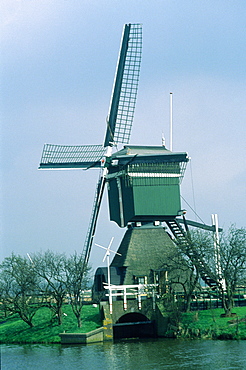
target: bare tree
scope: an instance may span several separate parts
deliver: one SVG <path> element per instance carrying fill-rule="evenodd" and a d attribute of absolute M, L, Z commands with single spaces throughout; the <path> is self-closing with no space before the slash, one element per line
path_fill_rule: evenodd
<path fill-rule="evenodd" d="M 63 316 L 62 308 L 66 300 L 68 300 L 77 319 L 78 327 L 81 327 L 81 313 L 83 305 L 83 290 L 87 288 L 89 279 L 89 269 L 87 266 L 83 271 L 83 262 L 80 255 L 74 254 L 68 258 L 65 254 L 59 254 L 51 251 L 47 251 L 42 254 L 34 255 L 33 259 L 34 267 L 37 273 L 42 279 L 42 284 L 40 287 L 44 295 L 50 298 L 46 305 L 54 311 L 54 317 L 56 317 L 58 321 L 58 325 L 61 325 Z"/>
<path fill-rule="evenodd" d="M 81 327 L 81 313 L 84 302 L 83 295 L 84 290 L 88 288 L 89 283 L 90 279 L 89 273 L 91 268 L 87 267 L 83 268 L 83 261 L 80 256 L 75 253 L 74 255 L 70 256 L 70 258 L 66 259 L 64 267 L 65 272 L 66 276 L 66 289 L 69 297 L 69 301 L 71 305 L 74 314 L 77 320 L 78 327 Z"/>
<path fill-rule="evenodd" d="M 67 258 L 65 254 L 59 254 L 48 250 L 46 252 L 33 255 L 31 260 L 12 254 L 11 257 L 6 258 L 0 266 L 0 299 L 5 312 L 16 313 L 31 327 L 33 326 L 32 320 L 36 312 L 40 307 L 45 306 L 52 310 L 54 318 L 58 320 L 58 325 L 61 325 L 63 316 L 62 308 L 66 300 L 68 299 L 78 323 L 78 327 L 81 327 L 81 313 L 83 305 L 83 292 L 88 286 L 90 279 L 89 273 L 91 268 L 87 267 L 83 270 L 83 265 L 81 257 L 75 253 L 72 257 Z"/>
<path fill-rule="evenodd" d="M 192 262 L 198 267 L 199 273 L 199 265 L 207 266 L 207 270 L 211 273 L 211 279 L 215 281 L 220 292 L 222 300 L 222 304 L 225 311 L 225 316 L 230 316 L 234 303 L 233 297 L 235 294 L 237 286 L 245 280 L 246 276 L 246 228 L 236 228 L 233 224 L 227 232 L 223 233 L 220 238 L 219 255 L 216 256 L 213 237 L 211 232 L 198 231 L 191 233 L 190 237 L 193 248 L 195 248 L 198 259 L 198 264 L 194 258 Z"/>
<path fill-rule="evenodd" d="M 37 274 L 41 278 L 41 282 L 39 286 L 40 291 L 42 291 L 42 294 L 48 298 L 46 305 L 54 312 L 54 318 L 57 318 L 58 325 L 62 325 L 62 318 L 63 316 L 62 307 L 65 301 L 66 296 L 67 292 L 66 280 L 66 276 L 64 268 L 66 258 L 64 254 L 58 254 L 49 250 L 45 252 L 37 254 L 32 257 L 33 263 L 33 268 Z"/>
<path fill-rule="evenodd" d="M 234 304 L 233 297 L 236 291 L 237 286 L 245 281 L 246 275 L 246 228 L 241 228 L 237 229 L 233 224 L 229 229 L 228 233 L 223 235 L 222 236 L 220 244 L 220 260 L 223 278 L 225 282 L 225 289 L 221 289 L 222 293 L 222 301 L 226 316 L 231 316 L 232 310 Z"/>
<path fill-rule="evenodd" d="M 169 254 L 165 261 L 163 261 L 162 267 L 167 271 L 168 281 L 168 285 L 170 289 L 170 294 L 171 292 L 174 294 L 178 292 L 182 292 L 184 297 L 184 301 L 185 305 L 184 308 L 187 313 L 190 309 L 193 293 L 194 295 L 194 290 L 198 289 L 198 285 L 199 273 L 197 268 L 187 256 L 177 248 L 174 249 L 172 254 Z"/>
<path fill-rule="evenodd" d="M 14 314 L 18 314 L 21 319 L 31 327 L 33 327 L 33 317 L 42 304 L 38 298 L 38 278 L 30 263 L 30 261 L 18 255 L 13 254 L 9 257 L 5 258 L 0 267 L 1 271 L 0 275 L 1 293 L 1 299 L 4 305 L 6 311 Z"/>

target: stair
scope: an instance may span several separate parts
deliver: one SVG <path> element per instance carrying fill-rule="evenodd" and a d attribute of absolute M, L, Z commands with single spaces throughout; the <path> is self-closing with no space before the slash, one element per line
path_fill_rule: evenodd
<path fill-rule="evenodd" d="M 219 286 L 219 282 L 216 277 L 210 269 L 208 265 L 204 262 L 203 258 L 200 256 L 195 248 L 192 244 L 188 234 L 178 222 L 175 218 L 166 222 L 175 239 L 176 245 L 180 248 L 183 253 L 187 255 L 197 268 L 199 272 L 201 277 L 206 284 L 213 289 Z"/>

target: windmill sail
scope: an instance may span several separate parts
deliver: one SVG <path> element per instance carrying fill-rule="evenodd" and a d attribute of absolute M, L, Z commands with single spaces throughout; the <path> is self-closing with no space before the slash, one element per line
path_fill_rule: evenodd
<path fill-rule="evenodd" d="M 141 58 L 142 42 L 142 26 L 138 24 L 128 24 L 124 26 L 121 45 L 112 94 L 107 123 L 104 145 L 84 145 L 74 146 L 46 144 L 43 149 L 41 161 L 39 169 L 73 169 L 78 168 L 82 169 L 95 168 L 102 168 L 102 161 L 103 157 L 110 157 L 112 153 L 112 145 L 119 143 L 128 143 L 130 136 L 137 94 Z M 106 165 L 101 172 L 98 181 L 90 221 L 82 254 L 83 264 L 83 271 L 87 264 L 89 258 L 95 231 L 102 198 L 106 180 L 107 168 Z"/>
<path fill-rule="evenodd" d="M 105 185 L 105 177 L 104 177 L 100 174 L 96 189 L 94 201 L 89 225 L 82 253 L 83 268 L 82 266 L 83 271 L 85 270 L 86 266 L 88 263 L 92 245 L 95 233 L 97 220 L 102 199 L 104 189 Z"/>
<path fill-rule="evenodd" d="M 43 150 L 41 161 L 39 168 L 42 169 L 67 169 L 82 168 L 86 169 L 90 167 L 101 167 L 101 160 L 105 153 L 105 149 L 100 145 L 85 145 L 75 146 L 59 145 L 45 144 Z"/>
<path fill-rule="evenodd" d="M 126 24 L 124 27 L 120 52 L 116 72 L 107 122 L 107 127 L 104 144 L 105 147 L 119 143 L 123 143 L 128 144 L 130 136 L 134 113 L 137 94 L 141 60 L 142 46 L 142 24 Z"/>
<path fill-rule="evenodd" d="M 129 24 L 124 26 L 122 40 L 116 72 L 111 101 L 104 144 L 104 147 L 110 147 L 114 144 L 121 143 L 128 143 L 130 136 L 134 112 L 137 93 L 140 68 L 142 45 L 142 26 L 138 24 Z M 88 263 L 89 258 L 95 232 L 97 221 L 106 180 L 107 168 L 104 168 L 102 175 L 98 182 L 90 221 L 83 250 L 84 266 Z"/>

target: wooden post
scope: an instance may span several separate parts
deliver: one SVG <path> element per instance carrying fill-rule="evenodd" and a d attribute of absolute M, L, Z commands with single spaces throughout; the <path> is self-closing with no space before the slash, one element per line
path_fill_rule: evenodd
<path fill-rule="evenodd" d="M 127 310 L 127 299 L 126 292 L 126 288 L 125 286 L 123 290 L 124 292 L 124 310 Z"/>

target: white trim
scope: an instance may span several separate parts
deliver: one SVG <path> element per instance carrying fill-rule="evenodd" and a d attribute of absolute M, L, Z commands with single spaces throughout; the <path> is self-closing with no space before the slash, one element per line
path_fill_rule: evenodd
<path fill-rule="evenodd" d="M 128 172 L 128 176 L 133 177 L 148 177 L 146 178 L 154 177 L 158 177 L 156 178 L 162 177 L 166 178 L 171 177 L 181 177 L 181 174 L 175 173 L 153 173 L 135 172 Z"/>
<path fill-rule="evenodd" d="M 130 177 L 150 178 L 179 178 L 184 176 L 178 173 L 162 173 L 158 172 L 158 173 L 153 172 L 147 173 L 149 172 L 132 172 L 120 171 L 112 174 L 108 174 L 106 178 L 109 179 L 110 179 L 126 175 Z"/>

